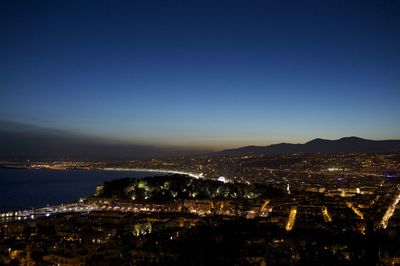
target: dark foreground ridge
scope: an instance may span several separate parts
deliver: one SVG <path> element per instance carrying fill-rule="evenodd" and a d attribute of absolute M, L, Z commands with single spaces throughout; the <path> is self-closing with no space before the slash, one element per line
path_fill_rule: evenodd
<path fill-rule="evenodd" d="M 304 154 L 322 153 L 326 154 L 333 153 L 354 153 L 363 152 L 367 153 L 382 152 L 392 152 L 400 150 L 400 140 L 371 140 L 355 137 L 347 137 L 336 140 L 330 140 L 317 138 L 304 144 L 297 144 L 283 143 L 266 146 L 247 146 L 235 149 L 228 149 L 215 153 L 215 155 L 238 156 L 252 154 L 279 155 L 277 154 L 306 153 Z"/>

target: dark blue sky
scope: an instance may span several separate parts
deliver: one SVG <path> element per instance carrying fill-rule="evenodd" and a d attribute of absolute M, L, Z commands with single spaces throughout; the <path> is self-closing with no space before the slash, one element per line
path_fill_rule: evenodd
<path fill-rule="evenodd" d="M 283 141 L 292 142 L 303 142 L 316 137 L 335 138 L 352 135 L 375 139 L 400 138 L 400 1 L 349 1 L 340 1 L 25 1 L 0 1 L 0 120 L 5 120 L 140 143 L 218 147 L 238 146 L 246 144 L 266 144 Z"/>

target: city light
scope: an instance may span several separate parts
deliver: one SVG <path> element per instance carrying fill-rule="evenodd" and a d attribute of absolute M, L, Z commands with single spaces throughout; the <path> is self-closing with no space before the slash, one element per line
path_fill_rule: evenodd
<path fill-rule="evenodd" d="M 288 231 L 291 231 L 293 229 L 296 218 L 297 211 L 297 207 L 296 206 L 292 206 L 290 210 L 290 211 L 287 223 L 285 228 L 287 232 Z"/>

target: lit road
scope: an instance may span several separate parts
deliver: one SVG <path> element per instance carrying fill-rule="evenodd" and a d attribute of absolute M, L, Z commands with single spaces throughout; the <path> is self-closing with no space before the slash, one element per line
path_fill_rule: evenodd
<path fill-rule="evenodd" d="M 260 209 L 260 213 L 264 212 L 265 210 L 265 209 L 269 203 L 271 201 L 268 199 L 266 199 L 264 203 L 261 207 Z"/>
<path fill-rule="evenodd" d="M 322 206 L 321 209 L 325 222 L 332 222 L 332 219 L 330 215 L 326 206 Z"/>
<path fill-rule="evenodd" d="M 390 219 L 393 215 L 396 208 L 396 205 L 399 203 L 400 199 L 400 192 L 399 192 L 392 203 L 388 208 L 381 221 L 379 225 L 380 228 L 386 229 L 387 226 Z"/>
<path fill-rule="evenodd" d="M 297 208 L 296 206 L 292 206 L 290 210 L 289 216 L 288 219 L 286 226 L 286 230 L 289 231 L 291 231 L 293 229 L 296 217 L 297 212 Z"/>
<path fill-rule="evenodd" d="M 352 209 L 355 214 L 362 219 L 364 219 L 364 216 L 362 212 L 361 214 L 361 211 L 356 208 L 353 203 L 349 202 L 346 202 L 347 206 Z"/>
<path fill-rule="evenodd" d="M 202 178 L 202 175 L 200 174 L 189 172 L 182 171 L 178 170 L 171 170 L 159 169 L 139 168 L 113 168 L 107 167 L 109 168 L 100 168 L 98 169 L 109 171 L 125 171 L 130 172 L 128 171 L 138 172 L 136 171 L 151 172 L 163 173 L 172 174 L 178 174 L 187 175 L 193 177 L 197 179 Z"/>

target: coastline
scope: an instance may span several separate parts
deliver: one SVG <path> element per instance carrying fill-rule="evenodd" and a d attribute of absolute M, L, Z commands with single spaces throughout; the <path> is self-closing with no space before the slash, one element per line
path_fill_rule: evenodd
<path fill-rule="evenodd" d="M 187 175 L 192 177 L 198 179 L 202 177 L 202 175 L 200 174 L 189 172 L 174 170 L 160 169 L 140 168 L 98 168 L 98 170 L 113 171 L 125 171 L 130 172 L 128 171 L 137 172 L 154 172 L 161 173 L 174 174 L 178 174 Z"/>
<path fill-rule="evenodd" d="M 93 168 L 87 168 L 81 167 L 83 168 L 77 167 L 73 168 L 47 167 L 36 167 L 22 166 L 18 166 L 0 165 L 0 169 L 15 169 L 38 170 L 59 170 L 57 171 L 64 170 L 85 170 L 90 171 L 94 170 L 103 171 L 118 171 L 125 172 L 123 171 L 130 172 L 151 172 L 171 174 L 181 174 L 190 176 L 197 179 L 202 177 L 202 173 L 196 173 L 177 170 L 162 169 L 140 168 L 125 168 L 121 167 L 113 168 L 115 167 Z"/>

